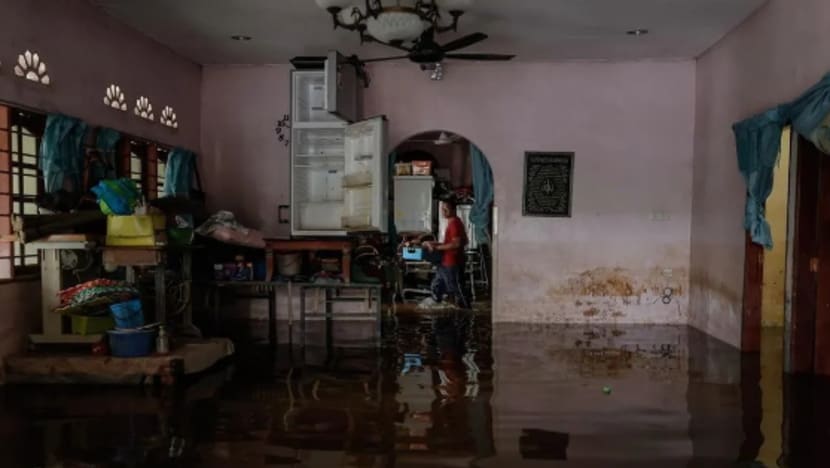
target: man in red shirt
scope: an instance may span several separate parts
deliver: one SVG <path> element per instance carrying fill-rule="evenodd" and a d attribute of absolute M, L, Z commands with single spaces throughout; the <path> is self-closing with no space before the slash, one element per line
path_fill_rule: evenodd
<path fill-rule="evenodd" d="M 464 263 L 464 250 L 467 244 L 467 238 L 464 224 L 457 215 L 455 203 L 451 201 L 444 201 L 441 205 L 441 214 L 448 220 L 443 243 L 426 242 L 424 245 L 428 251 L 435 251 L 442 252 L 442 260 L 437 269 L 436 275 L 432 282 L 431 288 L 433 301 L 437 304 L 442 303 L 445 295 L 452 297 L 456 302 L 456 304 L 466 308 L 468 304 L 462 289 L 460 280 L 463 273 Z"/>

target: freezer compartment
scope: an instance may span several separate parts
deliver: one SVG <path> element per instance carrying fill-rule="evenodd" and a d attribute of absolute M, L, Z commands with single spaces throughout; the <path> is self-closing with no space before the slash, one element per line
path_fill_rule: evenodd
<path fill-rule="evenodd" d="M 344 189 L 344 198 L 343 213 L 341 221 L 342 227 L 346 229 L 356 230 L 361 229 L 374 229 L 372 219 L 373 203 L 373 191 L 372 187 Z"/>
<path fill-rule="evenodd" d="M 297 229 L 309 231 L 318 230 L 328 230 L 335 231 L 341 229 L 340 221 L 343 213 L 343 201 L 331 201 L 329 202 L 307 202 L 298 204 L 298 222 Z"/>
<path fill-rule="evenodd" d="M 293 95 L 294 93 L 292 118 L 294 122 L 301 123 L 328 122 L 337 122 L 341 121 L 337 116 L 328 112 L 326 108 L 326 88 L 325 75 L 323 71 L 295 71 L 293 74 Z"/>

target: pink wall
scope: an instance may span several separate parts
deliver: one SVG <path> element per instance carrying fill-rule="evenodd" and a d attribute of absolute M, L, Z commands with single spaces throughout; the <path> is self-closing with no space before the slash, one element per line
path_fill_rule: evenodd
<path fill-rule="evenodd" d="M 289 75 L 291 67 L 287 65 L 270 66 L 206 67 L 203 74 L 202 91 L 202 138 L 201 145 L 203 156 L 200 160 L 203 182 L 208 188 L 208 202 L 212 208 L 232 210 L 240 221 L 261 229 L 271 236 L 289 236 L 289 226 L 278 224 L 277 206 L 289 203 L 289 149 L 278 140 L 274 130 L 282 116 L 290 112 L 289 94 L 290 88 Z"/>
<path fill-rule="evenodd" d="M 81 118 L 93 125 L 108 126 L 130 134 L 171 145 L 199 149 L 200 92 L 201 66 L 178 56 L 164 47 L 115 21 L 83 0 L 0 0 L 0 101 L 52 112 L 60 112 Z M 39 86 L 15 77 L 13 69 L 18 55 L 27 49 L 40 54 L 47 66 L 53 84 L 48 87 Z M 128 113 L 119 112 L 105 107 L 102 100 L 107 86 L 114 82 L 124 88 L 129 106 Z M 140 95 L 147 96 L 153 105 L 158 122 L 152 124 L 132 115 L 133 104 Z M 179 131 L 174 131 L 160 125 L 157 118 L 166 104 L 174 108 L 179 119 Z"/>
<path fill-rule="evenodd" d="M 497 321 L 686 323 L 690 235 L 694 109 L 694 64 L 690 62 L 640 62 L 634 63 L 496 64 L 450 64 L 443 82 L 432 82 L 412 64 L 385 65 L 372 68 L 373 82 L 365 97 L 366 114 L 388 114 L 390 122 L 390 143 L 394 145 L 419 132 L 442 128 L 464 135 L 484 151 L 494 169 L 499 216 Z M 203 175 L 213 195 L 212 206 L 237 210 L 242 220 L 271 234 L 284 232 L 276 222 L 276 205 L 288 202 L 288 150 L 277 143 L 273 128 L 278 118 L 288 111 L 288 66 L 265 67 L 205 67 L 203 86 Z M 573 217 L 569 219 L 523 218 L 521 203 L 523 155 L 524 150 L 576 151 Z M 656 293 L 669 286 L 678 292 L 671 304 L 663 306 Z M 670 268 L 671 279 L 662 272 Z"/>
<path fill-rule="evenodd" d="M 773 0 L 698 60 L 697 73 L 693 222 L 692 237 L 692 287 L 690 324 L 734 345 L 739 345 L 740 336 L 744 249 L 743 216 L 745 185 L 738 172 L 734 140 L 731 129 L 733 123 L 777 104 L 791 100 L 817 81 L 830 69 L 830 31 L 826 24 L 830 14 L 830 3 L 825 0 L 802 0 L 796 5 L 785 0 Z"/>

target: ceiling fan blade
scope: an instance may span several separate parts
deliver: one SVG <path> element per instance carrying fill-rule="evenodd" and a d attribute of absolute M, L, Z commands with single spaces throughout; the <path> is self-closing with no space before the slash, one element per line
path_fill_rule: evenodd
<path fill-rule="evenodd" d="M 450 42 L 442 46 L 441 48 L 444 52 L 448 52 L 456 50 L 467 47 L 474 44 L 482 41 L 488 38 L 487 34 L 481 33 L 473 33 Z"/>
<path fill-rule="evenodd" d="M 516 55 L 496 54 L 474 53 L 460 53 L 458 54 L 446 54 L 445 58 L 459 59 L 464 60 L 493 61 L 507 61 L 513 59 Z"/>
<path fill-rule="evenodd" d="M 380 58 L 362 59 L 361 60 L 362 63 L 369 63 L 376 62 L 389 61 L 403 59 L 408 59 L 410 55 L 401 55 L 403 56 L 384 57 Z"/>
<path fill-rule="evenodd" d="M 400 50 L 406 52 L 411 52 L 411 48 L 404 47 L 402 43 L 384 42 L 373 38 L 372 41 L 373 42 L 389 47 Z"/>

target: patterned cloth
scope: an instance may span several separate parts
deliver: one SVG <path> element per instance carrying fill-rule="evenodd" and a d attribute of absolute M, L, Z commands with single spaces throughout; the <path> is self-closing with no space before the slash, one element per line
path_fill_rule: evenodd
<path fill-rule="evenodd" d="M 67 289 L 60 292 L 60 302 L 62 306 L 72 305 L 73 306 L 82 305 L 103 298 L 112 298 L 114 302 L 130 299 L 139 296 L 139 291 L 132 285 L 127 282 L 104 279 L 96 279 Z"/>

